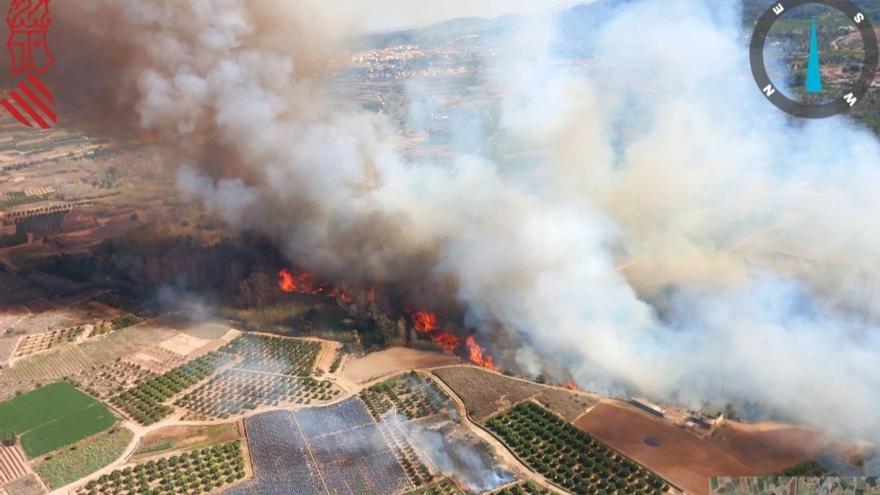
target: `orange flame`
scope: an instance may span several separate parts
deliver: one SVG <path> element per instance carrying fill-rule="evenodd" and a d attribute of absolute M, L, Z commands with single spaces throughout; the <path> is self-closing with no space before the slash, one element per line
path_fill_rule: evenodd
<path fill-rule="evenodd" d="M 446 331 L 440 331 L 431 336 L 431 340 L 437 345 L 443 349 L 446 354 L 454 354 L 454 349 L 458 346 L 459 340 L 458 336 Z"/>
<path fill-rule="evenodd" d="M 413 324 L 416 331 L 423 333 L 430 332 L 439 328 L 436 314 L 432 312 L 416 312 L 413 316 Z"/>
<path fill-rule="evenodd" d="M 466 346 L 469 354 L 469 358 L 472 363 L 485 368 L 495 371 L 500 371 L 499 367 L 495 365 L 492 357 L 488 355 L 484 355 L 484 349 L 477 344 L 473 336 L 469 336 L 466 340 Z"/>
<path fill-rule="evenodd" d="M 580 389 L 577 384 L 573 381 L 567 381 L 563 383 L 562 382 L 561 386 L 569 390 L 574 391 L 579 391 Z"/>
<path fill-rule="evenodd" d="M 283 292 L 288 293 L 292 293 L 296 291 L 296 280 L 286 267 L 278 272 L 278 283 L 279 287 Z"/>

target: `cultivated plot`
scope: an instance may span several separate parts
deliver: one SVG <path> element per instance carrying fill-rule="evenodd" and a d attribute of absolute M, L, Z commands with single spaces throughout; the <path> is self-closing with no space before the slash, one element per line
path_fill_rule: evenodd
<path fill-rule="evenodd" d="M 696 495 L 705 495 L 709 489 L 709 479 L 713 476 L 726 476 L 758 474 L 753 470 L 709 441 L 687 431 L 683 428 L 623 404 L 602 403 L 577 420 L 575 425 L 595 438 L 644 465 L 674 484 Z"/>
<path fill-rule="evenodd" d="M 62 382 L 45 386 L 0 404 L 0 428 L 18 435 L 25 453 L 31 458 L 47 453 L 64 446 L 72 444 L 83 438 L 107 429 L 118 420 L 106 406 L 78 390 L 70 384 Z"/>
<path fill-rule="evenodd" d="M 528 402 L 519 405 L 490 419 L 486 425 L 531 467 L 559 486 L 578 495 L 596 493 L 600 490 L 604 492 L 651 494 L 660 495 L 669 489 L 662 479 L 618 453 L 536 404 Z"/>
<path fill-rule="evenodd" d="M 254 465 L 255 479 L 227 492 L 235 495 L 248 494 L 311 495 L 315 494 L 350 495 L 394 495 L 412 488 L 403 470 L 386 443 L 377 426 L 358 398 L 351 398 L 335 405 L 296 411 L 275 411 L 248 418 L 245 422 Z"/>
<path fill-rule="evenodd" d="M 246 472 L 240 442 L 234 441 L 229 443 L 187 452 L 182 454 L 147 462 L 101 475 L 98 479 L 90 481 L 77 491 L 77 495 L 167 495 L 207 493 L 243 478 Z"/>
<path fill-rule="evenodd" d="M 458 366 L 438 369 L 433 372 L 462 399 L 470 415 L 478 421 L 483 421 L 496 412 L 528 399 L 534 400 L 551 409 L 568 421 L 575 419 L 597 402 L 595 398 L 587 394 L 560 389 L 506 376 L 471 366 Z"/>

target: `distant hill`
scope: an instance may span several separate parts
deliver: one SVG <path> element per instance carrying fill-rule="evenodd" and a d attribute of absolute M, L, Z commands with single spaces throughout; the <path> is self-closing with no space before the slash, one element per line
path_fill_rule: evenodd
<path fill-rule="evenodd" d="M 367 35 L 359 40 L 359 44 L 366 48 L 378 48 L 406 44 L 415 44 L 431 46 L 453 42 L 477 36 L 491 40 L 498 39 L 513 26 L 519 17 L 515 15 L 507 15 L 495 18 L 461 18 L 440 22 L 424 28 L 413 29 Z M 560 38 L 571 47 L 589 48 L 595 41 L 592 34 L 624 7 L 643 0 L 597 0 L 561 11 L 558 15 Z M 742 0 L 743 19 L 745 23 L 752 23 L 772 4 L 772 0 Z M 880 27 L 880 0 L 853 0 L 854 3 L 863 8 L 876 27 Z M 798 18 L 809 18 L 818 9 L 823 8 L 818 6 L 806 6 L 788 15 Z M 710 3 L 718 0 L 703 0 Z"/>

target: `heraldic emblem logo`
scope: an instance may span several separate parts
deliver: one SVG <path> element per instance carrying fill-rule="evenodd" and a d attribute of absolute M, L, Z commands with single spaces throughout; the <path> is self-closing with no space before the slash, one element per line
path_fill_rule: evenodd
<path fill-rule="evenodd" d="M 12 0 L 6 18 L 10 32 L 7 41 L 7 48 L 11 58 L 12 76 L 19 79 L 18 84 L 0 101 L 0 105 L 13 117 L 26 126 L 47 129 L 57 123 L 57 115 L 54 109 L 55 104 L 54 97 L 49 89 L 39 78 L 54 64 L 55 59 L 47 44 L 47 35 L 51 22 L 49 8 L 50 0 Z"/>

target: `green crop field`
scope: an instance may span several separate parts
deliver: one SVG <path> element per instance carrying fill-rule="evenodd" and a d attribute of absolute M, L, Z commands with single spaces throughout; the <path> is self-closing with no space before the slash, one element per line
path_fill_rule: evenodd
<path fill-rule="evenodd" d="M 133 437 L 133 432 L 123 428 L 119 428 L 95 435 L 77 444 L 75 451 L 73 447 L 63 450 L 36 466 L 35 470 L 51 489 L 55 489 L 88 475 L 109 464 L 121 456 Z"/>
<path fill-rule="evenodd" d="M 49 385 L 0 403 L 0 433 L 11 432 L 19 435 L 23 449 L 30 459 L 73 443 L 92 434 L 105 430 L 114 424 L 117 419 L 105 406 L 91 397 L 79 391 L 69 383 L 62 382 Z"/>

